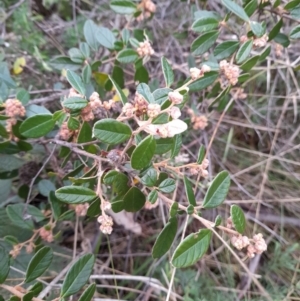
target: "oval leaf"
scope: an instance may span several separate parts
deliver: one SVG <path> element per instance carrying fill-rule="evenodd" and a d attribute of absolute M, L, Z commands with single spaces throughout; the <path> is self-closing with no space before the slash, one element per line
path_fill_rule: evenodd
<path fill-rule="evenodd" d="M 246 226 L 246 221 L 245 216 L 243 211 L 240 207 L 236 205 L 232 205 L 230 209 L 230 213 L 232 220 L 234 226 L 238 233 L 243 234 L 244 231 Z"/>
<path fill-rule="evenodd" d="M 110 8 L 119 14 L 132 14 L 136 12 L 137 8 L 136 4 L 129 0 L 112 0 L 110 3 Z"/>
<path fill-rule="evenodd" d="M 94 283 L 93 283 L 89 285 L 85 290 L 80 297 L 78 301 L 91 301 L 92 298 L 95 292 L 96 288 L 96 284 Z"/>
<path fill-rule="evenodd" d="M 214 44 L 218 37 L 219 33 L 219 31 L 211 31 L 202 35 L 192 42 L 191 49 L 194 55 L 201 55 L 203 54 Z"/>
<path fill-rule="evenodd" d="M 172 217 L 169 221 L 165 226 L 158 236 L 153 247 L 152 252 L 152 257 L 155 258 L 159 258 L 163 256 L 171 247 L 175 238 L 177 230 L 178 223 L 176 217 Z"/>
<path fill-rule="evenodd" d="M 93 268 L 95 259 L 93 254 L 86 254 L 81 257 L 78 261 L 74 263 L 68 272 L 62 285 L 61 293 L 60 297 L 63 298 L 73 295 L 76 293 L 85 285 L 89 278 Z"/>
<path fill-rule="evenodd" d="M 185 175 L 184 178 L 184 184 L 187 197 L 189 204 L 195 206 L 197 205 L 196 202 L 194 193 L 192 187 L 191 183 Z"/>
<path fill-rule="evenodd" d="M 234 53 L 237 49 L 239 46 L 239 42 L 237 41 L 226 41 L 216 46 L 216 47 L 214 50 L 214 55 L 216 59 L 221 60 L 228 57 Z"/>
<path fill-rule="evenodd" d="M 227 195 L 230 185 L 230 177 L 228 172 L 226 171 L 221 171 L 215 178 L 209 187 L 209 188 L 205 196 L 203 203 L 203 207 L 206 208 L 214 208 L 218 206 L 223 203 Z"/>
<path fill-rule="evenodd" d="M 64 107 L 71 110 L 77 110 L 82 109 L 87 106 L 88 103 L 87 100 L 80 97 L 72 97 L 68 98 L 62 103 L 63 107 Z"/>
<path fill-rule="evenodd" d="M 55 121 L 52 119 L 52 115 L 48 114 L 40 114 L 28 118 L 22 123 L 19 129 L 21 135 L 28 138 L 38 138 L 44 136 L 48 133 L 53 129 L 55 125 Z"/>
<path fill-rule="evenodd" d="M 150 163 L 155 153 L 156 147 L 156 142 L 154 138 L 150 135 L 141 141 L 137 147 L 134 150 L 131 157 L 131 164 L 132 168 L 137 169 L 137 170 L 142 169 L 148 166 Z"/>
<path fill-rule="evenodd" d="M 193 233 L 186 237 L 179 245 L 176 249 L 173 255 L 171 262 L 174 267 L 179 268 L 186 267 L 192 265 L 198 261 L 206 252 L 209 246 L 211 238 L 211 231 L 207 229 L 203 229 L 197 233 Z"/>
<path fill-rule="evenodd" d="M 53 255 L 52 249 L 49 247 L 43 247 L 35 254 L 29 263 L 28 267 L 27 267 L 25 279 L 25 283 L 28 283 L 34 280 L 39 277 L 47 270 L 50 265 L 52 261 Z"/>
<path fill-rule="evenodd" d="M 117 57 L 116 57 L 119 62 L 126 64 L 135 62 L 139 56 L 138 55 L 136 51 L 132 49 L 124 49 L 118 53 Z"/>
<path fill-rule="evenodd" d="M 114 44 L 116 40 L 114 35 L 112 31 L 110 29 L 103 27 L 98 27 L 97 34 L 97 40 L 99 44 L 106 48 L 110 49 L 114 49 Z"/>
<path fill-rule="evenodd" d="M 162 57 L 161 59 L 162 69 L 164 76 L 164 77 L 166 84 L 167 87 L 170 87 L 174 81 L 174 74 L 171 66 L 168 61 L 167 61 L 165 57 Z"/>
<path fill-rule="evenodd" d="M 87 20 L 84 25 L 83 32 L 84 30 L 84 35 L 85 39 L 88 44 L 93 50 L 97 51 L 99 47 L 99 44 L 96 37 L 97 36 L 98 26 L 91 20 Z"/>
<path fill-rule="evenodd" d="M 124 197 L 123 199 L 124 205 L 124 210 L 128 212 L 136 212 L 143 208 L 144 204 L 145 204 L 146 198 L 144 194 L 137 188 L 135 187 L 131 187 Z"/>
<path fill-rule="evenodd" d="M 219 24 L 219 22 L 216 18 L 210 17 L 202 17 L 204 18 L 197 19 L 192 25 L 192 30 L 196 32 L 202 32 L 209 31 L 216 28 Z"/>
<path fill-rule="evenodd" d="M 3 284 L 6 279 L 8 275 L 10 268 L 10 257 L 8 253 L 4 248 L 0 246 L 0 285 L 2 282 Z"/>
<path fill-rule="evenodd" d="M 300 25 L 297 26 L 291 30 L 290 34 L 290 38 L 293 39 L 300 39 Z"/>
<path fill-rule="evenodd" d="M 108 118 L 109 119 L 104 119 L 100 120 L 94 124 L 93 131 L 93 137 L 97 138 L 101 141 L 108 144 L 117 144 L 129 139 L 132 133 L 131 130 L 129 126 L 121 122 Z"/>
<path fill-rule="evenodd" d="M 236 55 L 236 60 L 237 64 L 239 64 L 245 61 L 249 55 L 251 51 L 253 43 L 253 40 L 251 39 L 242 44 L 238 51 Z"/>
<path fill-rule="evenodd" d="M 68 70 L 67 71 L 66 77 L 69 83 L 79 94 L 84 95 L 85 95 L 85 88 L 84 84 L 79 75 L 77 75 L 74 71 Z"/>
<path fill-rule="evenodd" d="M 78 204 L 92 201 L 97 196 L 95 192 L 89 188 L 77 186 L 66 186 L 64 187 L 59 188 L 61 189 L 56 190 L 55 195 L 60 201 L 70 204 Z"/>
<path fill-rule="evenodd" d="M 200 91 L 213 84 L 218 77 L 219 76 L 218 72 L 212 71 L 211 72 L 207 72 L 204 76 L 191 83 L 188 87 L 190 92 L 195 92 Z"/>
<path fill-rule="evenodd" d="M 242 7 L 237 4 L 234 2 L 230 0 L 222 0 L 223 5 L 229 10 L 235 14 L 237 16 L 247 22 L 250 20 L 248 16 Z"/>
<path fill-rule="evenodd" d="M 170 193 L 174 191 L 176 187 L 175 182 L 175 180 L 173 179 L 168 178 L 164 180 L 159 184 L 159 187 L 158 187 L 160 191 L 166 193 Z"/>

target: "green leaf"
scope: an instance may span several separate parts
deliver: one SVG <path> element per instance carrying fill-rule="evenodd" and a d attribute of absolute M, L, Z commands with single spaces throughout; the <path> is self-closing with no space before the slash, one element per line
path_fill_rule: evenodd
<path fill-rule="evenodd" d="M 214 50 L 214 55 L 216 59 L 221 60 L 228 57 L 234 53 L 239 46 L 239 42 L 237 41 L 226 41 L 216 46 L 216 47 Z"/>
<path fill-rule="evenodd" d="M 291 44 L 290 43 L 288 36 L 284 34 L 279 32 L 274 39 L 275 42 L 280 44 L 284 47 L 286 48 L 287 47 Z"/>
<path fill-rule="evenodd" d="M 58 70 L 63 70 L 63 69 L 75 71 L 82 67 L 81 66 L 81 65 L 82 64 L 73 62 L 69 57 L 65 56 L 57 56 L 50 61 L 50 66 Z"/>
<path fill-rule="evenodd" d="M 291 30 L 289 37 L 290 36 L 291 39 L 300 39 L 300 25 L 299 25 L 295 27 Z"/>
<path fill-rule="evenodd" d="M 55 191 L 56 190 L 55 186 L 51 181 L 46 179 L 42 179 L 38 184 L 38 189 L 40 193 L 44 196 L 48 197 L 51 191 Z"/>
<path fill-rule="evenodd" d="M 93 254 L 86 254 L 81 257 L 78 261 L 74 263 L 68 272 L 63 282 L 60 297 L 63 298 L 73 295 L 79 291 L 86 283 L 88 280 L 93 269 L 95 259 Z"/>
<path fill-rule="evenodd" d="M 152 252 L 152 257 L 155 258 L 159 258 L 166 254 L 167 252 L 171 247 L 175 238 L 177 230 L 178 225 L 177 218 L 173 216 L 165 226 L 158 236 L 153 247 Z"/>
<path fill-rule="evenodd" d="M 30 117 L 34 116 L 38 114 L 46 114 L 51 115 L 51 112 L 43 106 L 36 105 L 32 104 L 33 105 L 26 106 L 26 117 Z"/>
<path fill-rule="evenodd" d="M 137 60 L 138 56 L 137 52 L 135 50 L 131 49 L 124 49 L 118 53 L 117 57 L 116 57 L 118 61 L 124 64 L 133 63 Z"/>
<path fill-rule="evenodd" d="M 155 186 L 155 185 L 157 181 L 157 171 L 153 168 L 149 168 L 146 173 L 141 179 L 141 183 L 146 186 L 151 187 Z"/>
<path fill-rule="evenodd" d="M 148 201 L 152 204 L 153 204 L 157 201 L 158 197 L 158 192 L 156 190 L 152 190 L 149 194 L 147 198 Z"/>
<path fill-rule="evenodd" d="M 79 75 L 74 72 L 75 71 L 67 70 L 67 72 L 66 77 L 69 83 L 79 94 L 84 95 L 85 95 L 86 92 L 84 83 L 83 82 Z"/>
<path fill-rule="evenodd" d="M 87 106 L 88 103 L 87 100 L 80 97 L 70 97 L 63 101 L 62 105 L 66 108 L 72 110 L 78 110 L 82 109 Z"/>
<path fill-rule="evenodd" d="M 40 282 L 36 282 L 35 284 L 30 287 L 30 292 L 32 292 L 34 297 L 38 296 L 43 289 L 44 288 L 42 283 Z"/>
<path fill-rule="evenodd" d="M 174 81 L 174 74 L 171 66 L 165 57 L 162 57 L 161 60 L 162 69 L 164 76 L 165 82 L 167 87 L 170 87 Z"/>
<path fill-rule="evenodd" d="M 297 0 L 291 0 L 293 1 L 289 1 L 284 7 L 285 10 L 291 10 L 295 8 L 299 5 L 299 1 Z"/>
<path fill-rule="evenodd" d="M 123 123 L 110 118 L 106 118 L 108 119 L 104 119 L 100 120 L 94 124 L 93 131 L 93 137 L 97 138 L 101 141 L 108 144 L 117 144 L 129 139 L 131 137 L 132 131 L 131 133 L 131 128 L 127 125 Z"/>
<path fill-rule="evenodd" d="M 271 50 L 271 45 L 267 47 L 260 55 L 259 62 L 260 60 L 260 62 L 265 60 L 268 55 L 270 54 Z"/>
<path fill-rule="evenodd" d="M 124 93 L 115 80 L 110 76 L 109 77 L 109 78 L 111 81 L 113 85 L 114 86 L 117 93 L 117 94 L 121 100 L 122 104 L 125 105 L 123 104 L 127 103 L 127 99 Z"/>
<path fill-rule="evenodd" d="M 17 99 L 22 102 L 23 105 L 25 105 L 29 102 L 30 98 L 30 94 L 24 89 L 22 88 L 17 92 L 16 97 Z"/>
<path fill-rule="evenodd" d="M 186 237 L 179 245 L 176 249 L 171 260 L 172 265 L 177 268 L 181 268 L 190 266 L 196 263 L 207 251 L 210 243 L 211 237 L 211 231 L 207 229 L 203 229 L 196 233 L 193 233 Z"/>
<path fill-rule="evenodd" d="M 168 100 L 168 93 L 174 90 L 171 89 L 169 88 L 160 88 L 153 91 L 153 95 L 155 103 L 162 105 L 164 102 Z"/>
<path fill-rule="evenodd" d="M 31 260 L 27 268 L 25 278 L 25 283 L 28 283 L 34 280 L 39 277 L 47 270 L 50 265 L 52 261 L 53 255 L 52 249 L 49 247 L 45 246 L 38 251 Z"/>
<path fill-rule="evenodd" d="M 136 12 L 137 8 L 136 4 L 129 0 L 112 0 L 110 3 L 110 8 L 114 11 L 119 14 L 125 14 L 130 15 L 128 14 L 133 14 Z"/>
<path fill-rule="evenodd" d="M 39 209 L 31 205 L 27 205 L 22 203 L 17 203 L 19 204 L 8 205 L 6 208 L 6 212 L 9 218 L 12 222 L 14 224 L 20 227 L 20 228 L 32 230 L 34 229 L 34 225 L 33 220 L 37 222 L 42 222 L 45 218 L 45 217 Z"/>
<path fill-rule="evenodd" d="M 81 42 L 79 46 L 81 52 L 85 59 L 88 59 L 90 56 L 90 49 L 88 44 L 84 42 Z M 87 66 L 89 66 L 88 64 Z"/>
<path fill-rule="evenodd" d="M 185 190 L 188 201 L 190 205 L 197 206 L 195 197 L 192 187 L 191 183 L 187 177 L 185 175 L 184 178 L 184 182 Z"/>
<path fill-rule="evenodd" d="M 222 219 L 220 215 L 217 215 L 215 219 L 215 227 L 217 227 L 221 225 L 222 221 Z"/>
<path fill-rule="evenodd" d="M 28 138 L 38 138 L 44 136 L 48 133 L 53 129 L 55 125 L 55 121 L 52 119 L 52 115 L 46 114 L 40 114 L 28 118 L 23 122 L 22 123 L 19 129 L 21 135 Z"/>
<path fill-rule="evenodd" d="M 179 154 L 182 144 L 182 138 L 180 134 L 178 134 L 173 137 L 173 142 L 171 150 L 171 156 L 169 157 L 174 158 Z"/>
<path fill-rule="evenodd" d="M 83 68 L 82 73 L 82 78 L 84 83 L 86 84 L 90 83 L 92 75 L 92 70 L 90 65 L 88 64 Z"/>
<path fill-rule="evenodd" d="M 136 187 L 131 187 L 125 195 L 123 199 L 124 205 L 124 210 L 128 212 L 136 212 L 143 208 L 144 204 L 145 204 L 146 198 L 144 194 Z"/>
<path fill-rule="evenodd" d="M 72 117 L 70 117 L 68 121 L 67 125 L 70 130 L 76 130 L 80 127 L 80 123 L 79 120 Z"/>
<path fill-rule="evenodd" d="M 0 284 L 4 283 L 8 275 L 10 268 L 10 257 L 8 253 L 4 248 L 0 246 Z"/>
<path fill-rule="evenodd" d="M 203 17 L 201 18 L 196 20 L 192 25 L 192 30 L 196 32 L 203 32 L 210 31 L 214 29 L 219 26 L 219 23 L 218 19 L 211 17 Z"/>
<path fill-rule="evenodd" d="M 240 64 L 246 60 L 250 53 L 252 49 L 253 44 L 253 40 L 251 39 L 242 44 L 239 49 L 237 53 L 235 58 L 238 65 L 239 64 Z"/>
<path fill-rule="evenodd" d="M 258 5 L 258 4 L 257 0 L 253 0 L 249 2 L 248 3 L 244 8 L 245 11 L 248 16 L 251 17 L 256 10 Z"/>
<path fill-rule="evenodd" d="M 230 213 L 234 227 L 240 234 L 243 234 L 244 231 L 246 226 L 246 221 L 243 210 L 238 206 L 236 205 L 232 205 L 230 209 Z"/>
<path fill-rule="evenodd" d="M 137 87 L 136 91 L 143 96 L 145 100 L 149 103 L 154 103 L 155 101 L 154 102 L 154 97 L 149 87 L 146 83 L 140 83 Z"/>
<path fill-rule="evenodd" d="M 93 283 L 89 285 L 85 290 L 80 297 L 78 301 L 91 301 L 91 299 L 92 299 L 96 289 L 96 285 L 97 284 Z"/>
<path fill-rule="evenodd" d="M 116 40 L 114 35 L 112 31 L 107 28 L 103 27 L 98 27 L 97 36 L 96 35 L 98 43 L 104 47 L 112 50 L 113 48 L 114 50 L 114 44 Z"/>
<path fill-rule="evenodd" d="M 283 25 L 283 19 L 281 18 L 272 29 L 269 33 L 268 36 L 268 42 L 269 42 L 276 37 L 278 33 L 279 33 L 281 28 Z"/>
<path fill-rule="evenodd" d="M 251 21 L 250 24 L 251 29 L 254 34 L 256 37 L 260 37 L 264 35 L 265 33 L 265 28 L 262 24 L 255 21 Z"/>
<path fill-rule="evenodd" d="M 141 66 L 137 68 L 136 69 L 134 77 L 134 81 L 137 82 L 142 83 L 146 83 L 146 85 L 149 81 L 149 74 L 147 70 L 144 66 Z"/>
<path fill-rule="evenodd" d="M 149 136 L 142 140 L 139 144 L 134 150 L 131 157 L 131 164 L 132 168 L 137 169 L 137 170 L 142 169 L 148 166 L 150 163 L 155 153 L 156 145 L 156 141 L 152 135 L 149 135 Z"/>
<path fill-rule="evenodd" d="M 166 193 L 170 193 L 174 191 L 176 187 L 175 180 L 170 178 L 168 178 L 164 180 L 159 184 L 159 187 L 158 187 L 160 191 Z"/>
<path fill-rule="evenodd" d="M 247 22 L 251 21 L 250 20 L 248 16 L 244 10 L 244 9 L 234 2 L 230 0 L 222 0 L 223 5 L 229 10 L 237 16 Z"/>
<path fill-rule="evenodd" d="M 258 61 L 260 57 L 260 55 L 256 55 L 258 56 L 255 56 L 249 59 L 244 63 L 240 66 L 241 69 L 246 72 L 250 71 L 256 64 Z"/>
<path fill-rule="evenodd" d="M 107 173 L 105 175 L 103 179 L 104 184 L 113 184 L 113 183 L 116 179 L 119 174 L 120 174 L 119 172 L 115 170 L 112 170 Z"/>
<path fill-rule="evenodd" d="M 114 182 L 113 183 L 113 192 L 118 193 L 116 194 L 121 195 L 123 196 L 130 188 L 128 185 L 129 181 L 128 177 L 123 173 L 119 173 L 116 178 Z"/>
<path fill-rule="evenodd" d="M 192 52 L 195 56 L 204 54 L 207 50 L 211 48 L 216 41 L 218 37 L 219 33 L 219 31 L 210 31 L 200 36 L 192 42 L 191 49 Z"/>
<path fill-rule="evenodd" d="M 205 73 L 205 74 L 202 78 L 198 79 L 190 84 L 188 87 L 190 92 L 197 92 L 202 90 L 213 84 L 218 77 L 219 76 L 218 72 L 214 71 L 213 71 Z"/>
<path fill-rule="evenodd" d="M 91 20 L 87 20 L 84 25 L 84 26 L 83 30 L 85 39 L 88 44 L 93 50 L 97 51 L 99 47 L 99 44 L 97 39 L 97 35 L 99 27 Z"/>
<path fill-rule="evenodd" d="M 174 138 L 158 138 L 160 139 L 156 139 L 156 147 L 155 154 L 164 154 L 171 150 L 173 145 L 173 142 Z"/>
<path fill-rule="evenodd" d="M 68 53 L 70 57 L 73 62 L 82 64 L 84 62 L 85 58 L 82 53 L 78 48 L 73 48 L 69 49 Z"/>
<path fill-rule="evenodd" d="M 115 65 L 112 72 L 112 78 L 113 78 L 120 88 L 124 88 L 124 73 L 123 68 L 119 67 L 121 66 Z"/>
<path fill-rule="evenodd" d="M 214 208 L 218 206 L 223 203 L 227 195 L 230 185 L 230 177 L 228 172 L 226 171 L 221 171 L 215 178 L 209 187 L 208 191 L 207 192 L 203 201 L 203 207 L 206 208 Z"/>
<path fill-rule="evenodd" d="M 197 161 L 198 165 L 199 163 L 200 165 L 205 157 L 205 148 L 202 144 L 199 149 Z"/>
<path fill-rule="evenodd" d="M 96 195 L 97 196 L 95 192 L 89 188 L 77 186 L 64 186 L 55 191 L 55 196 L 61 201 L 70 204 L 78 204 L 88 202 L 90 202 L 95 199 Z"/>

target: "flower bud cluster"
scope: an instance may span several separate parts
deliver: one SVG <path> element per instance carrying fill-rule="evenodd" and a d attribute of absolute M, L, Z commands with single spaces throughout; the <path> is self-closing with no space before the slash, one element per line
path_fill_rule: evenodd
<path fill-rule="evenodd" d="M 17 123 L 17 118 L 25 116 L 26 112 L 25 108 L 24 107 L 20 101 L 16 99 L 7 99 L 5 103 L 5 115 L 9 117 L 11 117 L 10 118 L 6 120 L 6 127 L 5 125 L 6 130 L 10 135 L 11 139 L 15 140 L 13 141 L 18 141 L 19 139 L 13 135 L 12 130 L 13 126 Z"/>
<path fill-rule="evenodd" d="M 204 130 L 208 125 L 208 120 L 206 116 L 202 115 L 199 116 L 195 114 L 195 113 L 192 109 L 188 109 L 187 112 L 190 116 L 191 117 L 191 121 L 193 128 L 193 129 L 198 130 Z"/>
<path fill-rule="evenodd" d="M 149 41 L 147 40 L 144 41 L 139 43 L 139 47 L 137 48 L 137 52 L 140 57 L 147 57 L 147 56 L 149 57 L 154 54 L 154 51 Z"/>
<path fill-rule="evenodd" d="M 113 227 L 113 219 L 109 216 L 105 214 L 101 215 L 100 215 L 97 220 L 100 224 L 100 231 L 105 234 L 111 234 L 112 230 L 113 230 L 112 225 Z"/>
<path fill-rule="evenodd" d="M 195 80 L 199 78 L 203 77 L 206 72 L 210 72 L 211 70 L 211 68 L 207 65 L 204 64 L 201 68 L 201 69 L 195 67 L 191 68 L 190 69 L 190 75 L 192 80 Z"/>
<path fill-rule="evenodd" d="M 83 203 L 85 204 L 79 204 L 75 206 L 75 210 L 76 216 L 81 217 L 86 216 L 87 214 L 87 210 L 88 212 L 89 204 L 87 203 Z"/>
<path fill-rule="evenodd" d="M 237 100 L 243 100 L 247 98 L 247 93 L 245 93 L 243 88 L 232 88 L 230 92 L 233 98 Z"/>
<path fill-rule="evenodd" d="M 63 140 L 67 141 L 73 136 L 74 132 L 74 131 L 69 129 L 67 123 L 68 122 L 63 122 L 60 128 L 58 135 L 61 140 Z"/>
<path fill-rule="evenodd" d="M 204 159 L 202 163 L 200 165 L 194 166 L 190 168 L 189 169 L 190 174 L 193 175 L 199 175 L 199 173 L 201 177 L 206 178 L 208 176 L 208 172 L 207 169 L 209 165 L 209 161 L 206 159 Z"/>
<path fill-rule="evenodd" d="M 41 229 L 40 227 L 39 233 L 40 237 L 45 241 L 49 243 L 53 242 L 54 238 L 53 237 L 52 229 L 49 229 L 49 230 L 44 227 L 42 227 Z"/>
<path fill-rule="evenodd" d="M 20 101 L 16 99 L 7 99 L 5 103 L 5 112 L 6 116 L 13 118 L 21 117 L 25 116 L 25 114 L 26 112 L 24 107 Z"/>
<path fill-rule="evenodd" d="M 19 255 L 22 248 L 22 245 L 21 244 L 17 244 L 13 246 L 13 249 L 8 253 L 14 258 L 15 258 Z"/>
<path fill-rule="evenodd" d="M 156 5 L 150 0 L 143 0 L 139 5 L 139 7 L 144 11 L 135 19 L 139 22 L 143 21 L 145 19 L 150 18 L 152 13 L 155 13 L 156 9 Z"/>
<path fill-rule="evenodd" d="M 269 35 L 265 34 L 261 37 L 257 38 L 253 40 L 253 46 L 257 47 L 258 48 L 265 47 L 268 41 L 268 36 Z"/>
<path fill-rule="evenodd" d="M 253 258 L 256 254 L 261 254 L 265 251 L 267 250 L 267 245 L 261 233 L 259 233 L 255 235 L 254 234 L 253 239 L 249 239 L 247 236 L 243 236 L 240 234 L 231 236 L 231 242 L 233 246 L 239 250 L 242 250 L 243 248 L 247 248 L 247 255 L 249 258 Z M 233 224 L 232 219 L 231 217 L 227 219 L 227 223 L 226 227 L 229 229 L 233 229 Z"/>
<path fill-rule="evenodd" d="M 277 43 L 275 45 L 275 54 L 277 57 L 281 57 L 282 56 L 282 52 L 284 48 L 283 47 L 281 44 Z"/>
<path fill-rule="evenodd" d="M 147 113 L 148 117 L 150 118 L 154 118 L 156 117 L 160 114 L 161 110 L 161 106 L 158 104 L 148 104 Z"/>
<path fill-rule="evenodd" d="M 181 94 L 177 91 L 172 91 L 168 93 L 169 100 L 175 105 L 180 104 L 183 102 L 183 95 Z"/>
<path fill-rule="evenodd" d="M 232 85 L 233 86 L 237 84 L 240 71 L 239 67 L 230 63 L 229 64 L 226 60 L 222 60 L 219 64 L 221 75 L 225 78 L 221 78 L 221 85 L 222 83 L 224 84 L 228 83 Z"/>

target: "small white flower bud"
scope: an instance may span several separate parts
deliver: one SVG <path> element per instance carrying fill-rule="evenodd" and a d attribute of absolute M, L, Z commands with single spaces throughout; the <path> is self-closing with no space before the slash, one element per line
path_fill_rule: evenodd
<path fill-rule="evenodd" d="M 191 68 L 190 69 L 190 75 L 192 80 L 194 80 L 198 79 L 201 75 L 201 70 L 195 67 Z"/>
<path fill-rule="evenodd" d="M 147 110 L 147 114 L 150 118 L 154 118 L 158 116 L 160 114 L 161 108 L 159 104 L 149 104 Z"/>
<path fill-rule="evenodd" d="M 177 107 L 172 107 L 169 112 L 171 116 L 173 119 L 177 119 L 181 116 L 181 112 L 179 108 Z"/>
<path fill-rule="evenodd" d="M 173 104 L 178 104 L 182 103 L 183 99 L 183 94 L 182 96 L 179 92 L 175 91 L 171 91 L 173 92 L 169 92 L 168 95 L 168 96 L 170 100 Z"/>
<path fill-rule="evenodd" d="M 211 67 L 205 64 L 204 64 L 201 69 L 202 73 L 210 72 L 211 71 Z"/>

